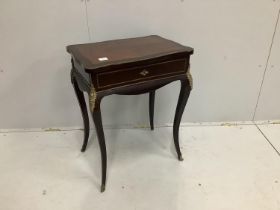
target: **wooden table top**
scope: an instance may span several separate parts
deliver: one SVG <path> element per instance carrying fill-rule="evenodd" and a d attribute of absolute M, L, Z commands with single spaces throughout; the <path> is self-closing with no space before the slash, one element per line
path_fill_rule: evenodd
<path fill-rule="evenodd" d="M 67 46 L 67 51 L 84 67 L 87 72 L 96 71 L 103 68 L 115 66 L 122 64 L 132 63 L 139 62 L 151 59 L 160 58 L 168 58 L 168 56 L 173 55 L 184 56 L 193 54 L 193 49 L 179 44 L 170 40 L 168 40 L 156 35 L 149 36 L 143 37 L 115 40 L 93 43 L 73 45 Z"/>

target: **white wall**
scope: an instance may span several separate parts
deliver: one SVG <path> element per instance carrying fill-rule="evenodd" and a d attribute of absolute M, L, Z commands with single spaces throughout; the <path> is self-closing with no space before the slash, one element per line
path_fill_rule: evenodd
<path fill-rule="evenodd" d="M 0 64 L 1 68 L 0 77 L 0 128 L 19 128 L 40 127 L 63 126 L 72 125 L 81 123 L 80 117 L 70 81 L 70 59 L 65 50 L 66 44 L 88 41 L 84 4 L 79 1 L 73 0 L 50 0 L 46 1 L 40 0 L 0 0 Z"/>
<path fill-rule="evenodd" d="M 265 74 L 264 81 L 260 95 L 259 102 L 257 107 L 257 111 L 255 117 L 256 120 L 269 119 L 280 119 L 280 63 L 280 24 L 278 21 L 277 31 L 276 29 L 275 38 L 272 47 L 271 53 L 268 62 L 267 68 Z"/>
<path fill-rule="evenodd" d="M 78 0 L 62 0 L 58 1 L 28 0 L 23 1 L 15 0 L 0 0 L 0 128 L 20 128 L 39 127 L 76 126 L 81 125 L 80 111 L 72 89 L 69 76 L 70 68 L 70 57 L 65 50 L 65 45 L 85 42 L 157 34 L 195 48 L 195 53 L 191 59 L 195 87 L 192 93 L 183 118 L 183 122 L 213 121 L 252 120 L 271 43 L 280 4 L 279 0 L 272 1 L 262 0 L 172 0 L 144 0 L 140 1 L 132 0 L 91 0 L 86 2 Z M 104 124 L 146 124 L 148 120 L 148 95 L 140 96 L 111 96 L 104 99 L 102 106 Z M 257 111 L 256 119 L 272 119 L 279 118 L 280 114 L 276 107 L 280 102 L 280 97 L 277 98 L 277 88 L 268 85 L 270 77 L 279 88 L 277 73 L 273 74 L 267 71 Z M 155 120 L 157 124 L 172 122 L 179 91 L 179 83 L 174 83 L 157 91 Z M 270 64 L 279 69 L 279 32 L 273 47 Z M 273 97 L 274 108 L 270 108 L 265 101 Z M 86 13 L 87 8 L 88 20 Z"/>

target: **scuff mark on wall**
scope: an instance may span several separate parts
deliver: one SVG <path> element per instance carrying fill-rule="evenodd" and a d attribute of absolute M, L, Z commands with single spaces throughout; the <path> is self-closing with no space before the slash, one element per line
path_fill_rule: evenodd
<path fill-rule="evenodd" d="M 46 132 L 50 132 L 63 131 L 61 129 L 53 128 L 48 128 L 43 130 Z"/>
<path fill-rule="evenodd" d="M 221 123 L 221 126 L 238 126 L 238 124 L 236 123 Z"/>

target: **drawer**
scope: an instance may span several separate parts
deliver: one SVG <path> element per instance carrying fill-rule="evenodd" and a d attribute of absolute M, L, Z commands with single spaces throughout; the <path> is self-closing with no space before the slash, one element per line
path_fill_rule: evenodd
<path fill-rule="evenodd" d="M 120 86 L 140 82 L 146 81 L 154 79 L 168 77 L 177 75 L 186 72 L 187 64 L 187 59 L 180 59 L 158 63 L 145 66 L 131 68 L 113 71 L 111 72 L 105 72 L 97 74 L 97 83 L 98 89 L 102 89 L 115 86 Z"/>

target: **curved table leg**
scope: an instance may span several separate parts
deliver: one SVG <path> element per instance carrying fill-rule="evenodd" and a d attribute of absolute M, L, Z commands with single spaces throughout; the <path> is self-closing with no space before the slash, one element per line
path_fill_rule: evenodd
<path fill-rule="evenodd" d="M 149 94 L 149 114 L 150 124 L 151 130 L 154 130 L 154 109 L 155 93 L 155 89 L 153 92 L 152 90 Z"/>
<path fill-rule="evenodd" d="M 77 82 L 74 75 L 73 76 L 73 71 L 71 74 L 71 78 L 74 89 L 79 103 L 83 118 L 84 128 L 84 139 L 82 147 L 81 152 L 85 152 L 88 143 L 89 135 L 89 118 L 88 113 L 84 96 L 83 92 L 79 89 Z"/>
<path fill-rule="evenodd" d="M 175 119 L 174 117 L 173 132 L 174 142 L 179 161 L 183 161 L 182 155 L 180 150 L 179 141 L 179 129 L 182 116 L 186 104 L 190 94 L 191 88 L 187 80 L 181 80 L 181 88 L 177 106 L 176 108 Z"/>
<path fill-rule="evenodd" d="M 104 133 L 103 129 L 102 120 L 101 114 L 100 107 L 101 98 L 98 97 L 94 91 L 94 89 L 92 89 L 90 95 L 90 102 L 93 120 L 95 125 L 96 130 L 99 144 L 101 155 L 102 171 L 101 188 L 101 192 L 104 192 L 105 190 L 106 179 L 107 163 L 107 159 L 106 146 Z"/>

